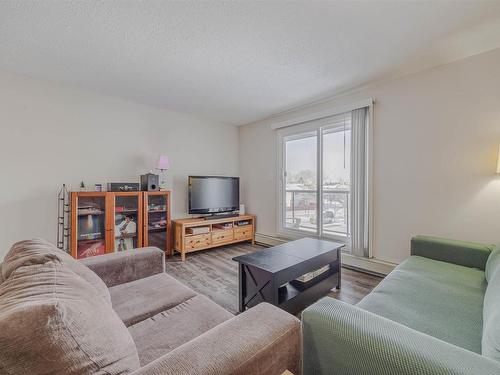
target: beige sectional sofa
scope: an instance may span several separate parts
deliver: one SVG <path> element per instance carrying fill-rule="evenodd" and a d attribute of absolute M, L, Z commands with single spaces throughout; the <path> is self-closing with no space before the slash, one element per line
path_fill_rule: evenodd
<path fill-rule="evenodd" d="M 261 304 L 236 317 L 207 298 L 186 287 L 165 273 L 163 252 L 155 248 L 144 248 L 89 258 L 79 262 L 45 241 L 37 239 L 18 243 L 9 252 L 0 266 L 0 374 L 174 374 L 280 374 L 287 370 L 299 375 L 301 347 L 300 322 L 294 317 L 271 305 Z"/>

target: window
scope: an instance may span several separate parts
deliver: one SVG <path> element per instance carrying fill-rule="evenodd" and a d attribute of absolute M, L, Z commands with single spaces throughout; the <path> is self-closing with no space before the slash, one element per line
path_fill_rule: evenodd
<path fill-rule="evenodd" d="M 360 253 L 365 256 L 368 247 L 367 230 L 368 220 L 364 220 L 368 210 L 367 200 L 368 194 L 368 178 L 359 178 L 365 175 L 368 168 L 366 147 L 368 110 L 364 108 L 364 115 L 354 111 L 284 128 L 278 129 L 279 203 L 279 233 L 289 237 L 311 236 L 342 241 L 361 249 Z M 353 135 L 353 116 L 356 121 L 356 130 Z M 356 199 L 353 203 L 353 192 Z"/>

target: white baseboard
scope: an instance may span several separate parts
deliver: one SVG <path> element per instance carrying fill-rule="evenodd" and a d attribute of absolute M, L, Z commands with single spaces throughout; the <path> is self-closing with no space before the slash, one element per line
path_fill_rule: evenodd
<path fill-rule="evenodd" d="M 350 254 L 344 253 L 342 255 L 342 264 L 351 267 L 369 272 L 378 274 L 383 275 L 387 275 L 398 265 L 391 262 L 384 261 L 374 258 L 366 258 L 354 256 Z"/>
<path fill-rule="evenodd" d="M 395 268 L 397 264 L 373 258 L 366 258 L 354 256 L 346 253 L 342 253 L 342 264 L 346 266 L 351 267 L 369 272 L 383 275 L 387 275 L 389 273 Z M 275 246 L 290 241 L 289 239 L 276 237 L 264 234 L 256 233 L 255 236 L 255 241 L 258 243 L 269 246 Z"/>
<path fill-rule="evenodd" d="M 255 235 L 255 242 L 258 243 L 268 246 L 274 246 L 288 242 L 289 240 L 268 235 L 257 233 Z"/>

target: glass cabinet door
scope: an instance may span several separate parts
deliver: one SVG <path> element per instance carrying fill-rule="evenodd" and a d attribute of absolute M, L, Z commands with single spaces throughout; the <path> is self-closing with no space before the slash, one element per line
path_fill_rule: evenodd
<path fill-rule="evenodd" d="M 77 258 L 85 258 L 90 256 L 101 255 L 106 252 L 106 201 L 105 196 L 80 196 L 77 198 L 76 227 L 76 254 Z"/>
<path fill-rule="evenodd" d="M 145 245 L 157 247 L 164 251 L 168 251 L 168 236 L 170 235 L 169 230 L 169 211 L 168 193 L 148 193 L 146 198 L 147 202 L 146 212 Z"/>
<path fill-rule="evenodd" d="M 124 193 L 122 196 L 119 192 L 114 194 L 113 215 L 113 238 L 112 247 L 113 251 L 121 251 L 133 249 L 142 246 L 141 235 L 141 214 L 140 210 L 141 204 L 139 194 L 130 194 Z"/>

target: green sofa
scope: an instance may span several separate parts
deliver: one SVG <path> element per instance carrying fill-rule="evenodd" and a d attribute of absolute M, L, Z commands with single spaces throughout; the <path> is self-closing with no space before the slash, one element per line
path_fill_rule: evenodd
<path fill-rule="evenodd" d="M 425 374 L 465 374 L 469 375 L 500 374 L 500 250 L 494 246 L 418 235 L 411 240 L 411 256 L 399 265 L 368 295 L 356 305 L 350 305 L 331 298 L 324 298 L 308 308 L 302 313 L 304 375 L 315 374 L 378 374 L 382 375 Z"/>

